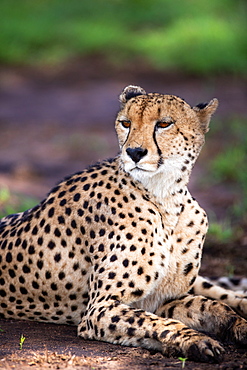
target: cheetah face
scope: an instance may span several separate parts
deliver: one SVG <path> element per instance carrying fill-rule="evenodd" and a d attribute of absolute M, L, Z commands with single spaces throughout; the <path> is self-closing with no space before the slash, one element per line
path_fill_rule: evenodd
<path fill-rule="evenodd" d="M 119 141 L 121 152 L 121 160 L 125 171 L 130 174 L 136 179 L 142 182 L 145 178 L 149 178 L 161 173 L 167 176 L 173 174 L 177 179 L 187 170 L 191 169 L 197 157 L 204 142 L 204 135 L 208 130 L 208 126 L 211 116 L 217 108 L 218 103 L 217 99 L 213 99 L 209 104 L 201 104 L 192 108 L 184 101 L 178 97 L 170 95 L 164 95 L 155 93 L 147 94 L 142 88 L 133 86 L 127 86 L 120 96 L 120 100 L 122 107 L 116 119 L 116 129 Z"/>

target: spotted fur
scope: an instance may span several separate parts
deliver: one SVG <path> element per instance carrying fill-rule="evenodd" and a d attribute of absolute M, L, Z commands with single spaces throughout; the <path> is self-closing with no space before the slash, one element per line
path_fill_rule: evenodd
<path fill-rule="evenodd" d="M 120 154 L 113 159 L 104 161 L 69 177 L 55 187 L 39 205 L 23 213 L 4 217 L 0 223 L 0 313 L 3 318 L 13 318 L 65 324 L 78 325 L 78 335 L 85 339 L 94 339 L 132 346 L 139 346 L 158 350 L 168 356 L 183 356 L 197 361 L 216 362 L 221 360 L 223 351 L 221 344 L 202 332 L 210 333 L 220 340 L 230 340 L 242 345 L 247 345 L 247 323 L 235 311 L 243 316 L 247 316 L 247 299 L 236 293 L 221 288 L 198 276 L 203 244 L 207 230 L 207 216 L 186 188 L 192 168 L 204 142 L 204 135 L 208 129 L 209 121 L 218 104 L 217 100 L 193 108 L 176 96 L 157 94 L 146 94 L 141 87 L 129 86 L 120 94 L 121 108 L 116 120 L 116 129 L 120 146 Z"/>

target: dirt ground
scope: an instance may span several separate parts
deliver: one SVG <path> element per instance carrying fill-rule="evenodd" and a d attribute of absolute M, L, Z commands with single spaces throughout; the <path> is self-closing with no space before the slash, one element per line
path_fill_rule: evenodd
<path fill-rule="evenodd" d="M 127 347 L 100 342 L 82 340 L 76 336 L 76 327 L 60 325 L 29 322 L 25 322 L 14 320 L 0 320 L 0 327 L 5 331 L 0 333 L 0 369 L 42 369 L 82 369 L 109 370 L 113 369 L 122 370 L 133 369 L 131 370 L 164 369 L 182 369 L 182 362 L 178 359 L 170 359 L 163 357 L 160 353 L 150 352 L 144 349 Z M 224 362 L 220 364 L 209 364 L 197 363 L 190 361 L 186 361 L 185 365 L 185 369 L 201 370 L 218 370 L 247 369 L 247 357 L 244 349 L 240 349 L 236 350 L 233 346 L 227 346 Z M 19 348 L 20 334 L 23 334 L 26 338 L 21 351 Z"/>
<path fill-rule="evenodd" d="M 136 68 L 128 65 L 124 71 L 112 68 L 96 59 L 82 62 L 77 60 L 72 64 L 59 69 L 34 70 L 21 68 L 12 69 L 5 67 L 0 67 L 0 186 L 6 187 L 12 192 L 24 194 L 41 200 L 53 185 L 65 176 L 82 169 L 87 165 L 101 159 L 115 155 L 118 149 L 113 123 L 118 107 L 117 98 L 123 87 L 129 84 L 139 84 L 147 90 L 179 95 L 192 105 L 217 97 L 221 101 L 217 116 L 221 120 L 236 116 L 246 117 L 247 113 L 246 98 L 247 94 L 246 83 L 243 79 L 223 77 L 204 79 L 163 74 L 154 71 L 150 73 L 147 67 Z M 132 368 L 133 370 L 182 368 L 182 362 L 176 359 L 166 359 L 160 354 L 141 349 L 135 349 L 91 341 L 84 341 L 76 337 L 76 327 L 53 325 L 29 322 L 0 320 L 0 360 L 0 368 L 7 369 L 17 368 L 26 369 L 46 368 L 55 369 L 123 369 Z M 246 275 L 247 257 L 247 241 L 237 245 L 209 246 L 205 249 L 202 267 L 202 274 L 212 276 L 225 274 L 229 266 L 234 266 L 237 276 Z M 203 153 L 194 170 L 190 186 L 191 191 L 208 213 L 223 215 L 226 205 L 236 197 L 236 190 L 227 185 L 223 188 L 215 186 L 209 189 L 200 186 L 200 179 L 205 167 L 206 158 Z M 247 369 L 247 356 L 245 348 L 237 350 L 227 345 L 225 358 L 223 364 L 197 364 L 186 360 L 185 369 Z M 21 351 L 19 348 L 19 338 L 22 333 L 26 338 Z"/>

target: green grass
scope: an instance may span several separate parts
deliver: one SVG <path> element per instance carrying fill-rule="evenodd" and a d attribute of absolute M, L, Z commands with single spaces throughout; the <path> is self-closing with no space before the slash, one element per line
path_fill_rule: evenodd
<path fill-rule="evenodd" d="M 6 188 L 2 187 L 2 189 L 0 186 L 0 219 L 10 214 L 12 214 L 22 212 L 33 207 L 37 204 L 38 204 L 38 200 L 31 197 L 25 196 L 21 194 L 20 195 L 12 193 Z"/>
<path fill-rule="evenodd" d="M 203 181 L 211 187 L 215 185 L 229 186 L 236 194 L 236 201 L 225 209 L 225 217 L 219 221 L 214 215 L 210 224 L 208 235 L 208 241 L 212 240 L 224 244 L 241 238 L 247 225 L 247 173 L 246 169 L 247 157 L 247 119 L 232 119 L 228 121 L 226 120 L 220 124 L 218 130 L 213 133 L 212 138 L 215 143 L 211 145 L 218 145 L 219 149 L 219 153 L 215 155 L 209 162 L 208 175 Z"/>
<path fill-rule="evenodd" d="M 26 339 L 26 337 L 22 334 L 21 334 L 19 342 L 19 347 L 21 351 L 23 349 L 23 345 Z"/>
<path fill-rule="evenodd" d="M 234 229 L 228 220 L 223 220 L 225 221 L 220 221 L 210 222 L 207 237 L 207 242 L 214 243 L 227 244 L 232 241 L 234 240 Z"/>
<path fill-rule="evenodd" d="M 237 208 L 241 210 L 243 217 L 247 212 L 247 173 L 246 169 L 247 157 L 247 119 L 243 119 L 235 120 L 237 119 L 227 122 L 225 120 L 222 130 L 228 138 L 225 145 L 225 149 L 218 154 L 210 163 L 210 168 L 215 182 L 228 183 L 235 185 L 241 195 L 241 200 Z M 233 215 L 236 208 L 236 204 L 233 209 Z M 224 139 L 224 134 L 222 136 Z"/>
<path fill-rule="evenodd" d="M 82 0 L 41 0 L 37 1 L 27 0 L 1 0 L 0 5 L 1 20 L 0 25 L 0 63 L 10 64 L 39 65 L 56 65 L 77 57 L 81 57 L 94 54 L 101 55 L 113 62 L 122 65 L 139 60 L 143 60 L 150 63 L 153 68 L 175 70 L 180 69 L 184 71 L 201 74 L 229 72 L 233 73 L 246 74 L 247 66 L 246 12 L 247 7 L 245 0 L 217 0 L 211 1 L 181 0 L 107 0 Z"/>

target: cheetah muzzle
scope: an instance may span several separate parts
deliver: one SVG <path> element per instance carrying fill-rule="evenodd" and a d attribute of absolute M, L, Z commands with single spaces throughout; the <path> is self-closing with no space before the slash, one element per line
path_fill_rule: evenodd
<path fill-rule="evenodd" d="M 3 218 L 0 223 L 0 313 L 3 318 L 9 318 L 78 325 L 78 335 L 85 339 L 92 339 L 132 346 L 139 346 L 160 351 L 167 356 L 183 356 L 197 361 L 220 362 L 224 350 L 220 343 L 202 332 L 209 333 L 222 341 L 226 338 L 242 345 L 247 346 L 247 298 L 215 285 L 198 275 L 204 238 L 207 231 L 207 216 L 187 189 L 190 173 L 203 145 L 210 119 L 219 104 L 216 99 L 193 108 L 176 96 L 153 93 L 147 94 L 141 87 L 127 86 L 120 96 L 121 109 L 116 118 L 116 127 L 121 153 L 113 159 L 101 162 L 67 178 L 53 189 L 39 205 L 25 212 Z"/>

